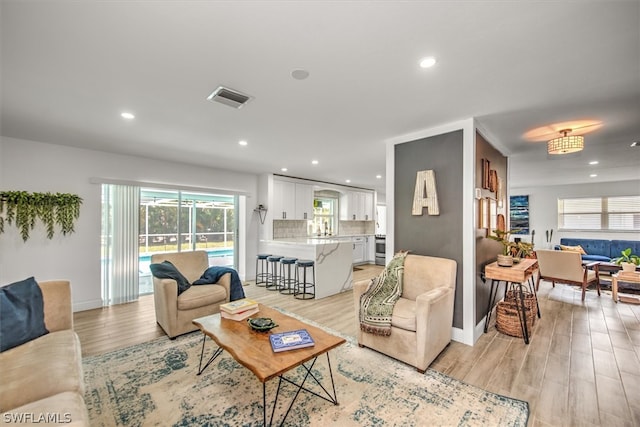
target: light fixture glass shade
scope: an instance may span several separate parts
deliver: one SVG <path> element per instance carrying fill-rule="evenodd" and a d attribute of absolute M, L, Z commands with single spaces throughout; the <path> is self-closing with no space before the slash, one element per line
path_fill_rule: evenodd
<path fill-rule="evenodd" d="M 583 150 L 584 146 L 584 137 L 580 136 L 562 136 L 548 141 L 548 154 L 555 155 L 564 154 L 577 152 Z"/>

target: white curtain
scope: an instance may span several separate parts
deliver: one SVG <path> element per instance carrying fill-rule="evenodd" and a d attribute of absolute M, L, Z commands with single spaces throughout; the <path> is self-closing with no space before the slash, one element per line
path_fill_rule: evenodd
<path fill-rule="evenodd" d="M 137 300 L 139 293 L 139 260 L 138 256 L 140 188 L 136 186 L 103 184 L 102 189 L 102 291 L 103 305 L 120 304 Z"/>

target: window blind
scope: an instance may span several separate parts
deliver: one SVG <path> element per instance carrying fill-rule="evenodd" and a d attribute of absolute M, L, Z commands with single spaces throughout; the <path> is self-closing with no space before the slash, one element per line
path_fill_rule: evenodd
<path fill-rule="evenodd" d="M 599 197 L 558 199 L 558 229 L 573 230 L 632 231 L 640 230 L 640 196 L 621 196 L 617 197 Z"/>

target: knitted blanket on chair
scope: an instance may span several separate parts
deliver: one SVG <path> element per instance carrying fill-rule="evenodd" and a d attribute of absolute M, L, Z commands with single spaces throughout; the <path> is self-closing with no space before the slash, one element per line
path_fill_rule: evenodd
<path fill-rule="evenodd" d="M 360 297 L 360 310 L 359 315 L 360 329 L 365 332 L 377 335 L 388 336 L 391 334 L 391 325 L 392 313 L 396 302 L 402 293 L 403 287 L 404 261 L 408 252 L 398 252 L 381 273 L 380 275 L 372 279 L 369 289 Z"/>

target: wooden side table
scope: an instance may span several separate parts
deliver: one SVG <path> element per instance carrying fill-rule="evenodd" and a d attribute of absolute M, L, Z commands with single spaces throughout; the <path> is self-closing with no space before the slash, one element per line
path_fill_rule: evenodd
<path fill-rule="evenodd" d="M 517 285 L 519 292 L 520 306 L 518 309 L 525 344 L 529 344 L 529 333 L 526 322 L 526 312 L 524 295 L 522 287 L 524 283 L 528 283 L 530 288 L 536 299 L 537 313 L 539 319 L 541 316 L 536 293 L 533 277 L 534 272 L 538 270 L 538 263 L 537 259 L 522 259 L 520 262 L 510 267 L 504 267 L 498 266 L 497 261 L 485 266 L 485 278 L 491 279 L 491 285 L 487 312 L 484 329 L 485 334 L 487 332 L 497 293 L 500 281 L 505 281 L 507 288 L 510 284 Z"/>
<path fill-rule="evenodd" d="M 620 281 L 640 284 L 640 272 L 620 272 L 613 275 L 612 278 L 612 296 L 613 300 L 617 303 L 619 301 L 618 292 L 618 281 Z M 634 300 L 638 300 L 635 297 Z"/>

